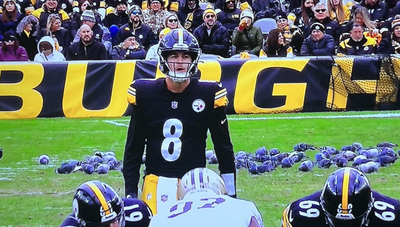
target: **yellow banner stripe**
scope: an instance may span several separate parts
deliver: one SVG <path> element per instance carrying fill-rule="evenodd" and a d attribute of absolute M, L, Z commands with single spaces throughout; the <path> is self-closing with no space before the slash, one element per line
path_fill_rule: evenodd
<path fill-rule="evenodd" d="M 344 174 L 343 180 L 342 195 L 342 206 L 343 212 L 344 214 L 348 214 L 348 200 L 349 184 L 350 172 L 350 168 L 346 168 Z"/>
<path fill-rule="evenodd" d="M 87 184 L 95 194 L 95 196 L 99 199 L 100 203 L 103 208 L 104 211 L 106 215 L 110 214 L 111 209 L 109 207 L 104 196 L 98 187 L 92 182 L 88 182 Z"/>

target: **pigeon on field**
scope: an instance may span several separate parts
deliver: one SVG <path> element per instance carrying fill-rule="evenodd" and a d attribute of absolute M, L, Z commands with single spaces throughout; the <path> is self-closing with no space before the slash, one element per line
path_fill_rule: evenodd
<path fill-rule="evenodd" d="M 99 151 L 95 151 L 92 156 L 97 156 L 101 158 L 103 157 L 104 153 L 105 152 Z"/>
<path fill-rule="evenodd" d="M 394 157 L 386 155 L 385 156 L 381 156 L 377 157 L 375 161 L 380 164 L 380 166 L 384 167 L 390 164 L 396 163 L 395 162 L 398 158 L 399 157 Z"/>
<path fill-rule="evenodd" d="M 303 143 L 299 143 L 295 145 L 293 149 L 295 151 L 303 151 L 312 150 L 316 150 L 316 147 L 314 145 Z"/>
<path fill-rule="evenodd" d="M 341 151 L 353 151 L 353 146 L 351 145 L 344 145 L 343 147 L 342 145 Z"/>
<path fill-rule="evenodd" d="M 294 158 L 294 160 L 296 163 L 301 161 L 305 156 L 305 153 L 303 152 L 293 152 L 289 154 L 289 158 L 290 157 Z"/>
<path fill-rule="evenodd" d="M 295 161 L 294 160 L 292 157 L 286 157 L 282 159 L 281 164 L 282 168 L 291 168 L 293 165 Z"/>
<path fill-rule="evenodd" d="M 322 151 L 326 151 L 331 155 L 335 155 L 339 153 L 339 152 L 335 147 L 329 146 L 325 146 L 323 147 L 322 147 L 318 150 Z"/>
<path fill-rule="evenodd" d="M 315 161 L 318 161 L 316 162 L 323 160 L 321 159 L 326 159 L 325 155 L 323 153 L 319 152 L 320 153 L 316 153 L 315 156 Z"/>
<path fill-rule="evenodd" d="M 107 164 L 101 164 L 97 167 L 96 172 L 99 174 L 107 174 L 109 172 L 110 168 L 111 167 Z"/>
<path fill-rule="evenodd" d="M 257 169 L 258 173 L 265 173 L 267 170 L 267 166 L 261 165 L 257 165 Z"/>
<path fill-rule="evenodd" d="M 348 162 L 348 160 L 344 157 L 342 155 L 338 155 L 333 159 L 335 163 L 338 167 L 346 167 Z"/>
<path fill-rule="evenodd" d="M 257 164 L 253 162 L 254 163 L 249 163 L 248 170 L 249 173 L 252 174 L 259 174 L 257 166 Z"/>
<path fill-rule="evenodd" d="M 4 149 L 0 148 L 0 161 L 2 159 L 3 155 L 3 150 Z"/>
<path fill-rule="evenodd" d="M 375 158 L 379 156 L 379 150 L 375 148 L 372 148 L 367 150 L 369 154 L 369 158 Z"/>
<path fill-rule="evenodd" d="M 354 151 L 346 150 L 348 151 L 344 151 L 342 154 L 344 158 L 345 157 L 348 161 L 353 161 L 356 156 L 357 156 L 356 153 L 352 152 Z"/>
<path fill-rule="evenodd" d="M 268 155 L 262 155 L 260 156 L 256 156 L 256 159 L 255 160 L 259 162 L 263 162 L 271 159 L 272 158 Z"/>
<path fill-rule="evenodd" d="M 262 165 L 266 167 L 266 172 L 271 172 L 275 170 L 276 168 L 276 164 L 274 164 L 274 162 L 270 160 L 268 160 L 262 163 Z"/>
<path fill-rule="evenodd" d="M 358 142 L 354 142 L 351 146 L 352 146 L 352 151 L 358 152 L 359 151 L 363 148 L 362 144 Z"/>
<path fill-rule="evenodd" d="M 370 161 L 368 158 L 363 155 L 359 155 L 355 157 L 353 162 L 352 166 L 358 166 L 358 165 L 366 163 Z"/>
<path fill-rule="evenodd" d="M 392 148 L 384 147 L 383 147 L 380 152 L 379 155 L 380 156 L 388 156 L 395 157 L 397 156 L 395 152 Z"/>
<path fill-rule="evenodd" d="M 106 151 L 105 153 L 104 151 L 104 156 L 112 156 L 116 157 L 116 156 L 114 151 Z"/>
<path fill-rule="evenodd" d="M 307 161 L 304 161 L 300 164 L 299 169 L 299 171 L 306 172 L 311 171 L 313 168 L 314 167 L 314 163 L 310 160 L 305 160 Z"/>
<path fill-rule="evenodd" d="M 318 167 L 321 168 L 328 168 L 334 163 L 329 159 L 322 159 L 322 160 L 317 162 Z"/>
<path fill-rule="evenodd" d="M 60 167 L 55 170 L 56 173 L 61 174 L 69 174 L 73 172 L 74 172 L 75 168 L 79 166 L 81 163 L 75 160 L 71 160 L 73 161 L 67 162 L 62 163 Z"/>
<path fill-rule="evenodd" d="M 85 164 L 81 167 L 83 168 L 83 172 L 90 175 L 91 174 L 94 172 L 94 167 L 90 164 Z"/>
<path fill-rule="evenodd" d="M 268 152 L 266 148 L 266 147 L 263 146 L 263 147 L 258 148 L 255 152 L 256 157 L 259 156 L 266 155 Z"/>
<path fill-rule="evenodd" d="M 97 155 L 93 155 L 89 158 L 88 162 L 93 163 L 103 163 L 103 161 L 104 161 L 102 157 L 104 156 L 101 157 Z"/>
<path fill-rule="evenodd" d="M 44 154 L 45 155 L 40 155 L 38 158 L 38 164 L 43 165 L 48 165 L 50 160 L 49 156 Z"/>
<path fill-rule="evenodd" d="M 273 156 L 280 154 L 280 153 L 279 149 L 275 148 L 271 148 L 269 151 L 270 155 Z"/>
<path fill-rule="evenodd" d="M 364 173 L 370 173 L 377 172 L 379 168 L 379 164 L 375 162 L 371 161 L 370 162 L 364 163 L 358 166 L 358 169 Z"/>
<path fill-rule="evenodd" d="M 393 143 L 389 142 L 380 142 L 382 143 L 378 143 L 377 146 L 378 147 L 386 147 L 391 148 L 398 147 L 398 144 Z"/>

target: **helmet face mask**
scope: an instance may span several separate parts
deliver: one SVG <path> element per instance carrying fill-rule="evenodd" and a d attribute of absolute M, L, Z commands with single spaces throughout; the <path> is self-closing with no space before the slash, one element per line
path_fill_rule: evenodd
<path fill-rule="evenodd" d="M 164 36 L 160 41 L 158 50 L 158 54 L 160 57 L 160 69 L 166 76 L 170 78 L 175 82 L 182 82 L 187 80 L 193 75 L 197 73 L 198 69 L 197 67 L 201 52 L 197 39 L 190 33 L 184 29 L 174 29 Z M 182 52 L 186 53 L 190 55 L 192 59 L 191 63 L 168 62 L 168 57 L 173 54 L 178 52 Z M 188 64 L 187 70 L 185 73 L 181 72 L 176 72 L 175 67 L 171 67 L 172 64 L 174 66 L 179 64 Z"/>
<path fill-rule="evenodd" d="M 183 199 L 185 195 L 190 194 L 197 192 L 204 191 L 208 191 L 212 190 L 214 192 L 219 195 L 227 194 L 225 184 L 222 178 L 218 174 L 211 170 L 206 168 L 196 168 L 191 170 L 184 175 L 180 181 L 178 188 L 178 198 Z"/>
<path fill-rule="evenodd" d="M 344 227 L 358 227 L 367 222 L 368 215 L 372 208 L 373 202 L 372 194 L 369 182 L 365 175 L 356 169 L 347 167 L 338 170 L 331 174 L 326 182 L 321 194 L 321 206 L 327 221 L 330 226 L 335 227 L 343 226 Z"/>
<path fill-rule="evenodd" d="M 83 226 L 110 226 L 110 224 L 118 222 L 119 226 L 124 226 L 124 211 L 123 204 L 122 200 L 112 187 L 105 183 L 98 181 L 88 181 L 79 186 L 76 191 L 74 196 L 73 203 L 73 211 L 75 216 L 79 222 Z"/>

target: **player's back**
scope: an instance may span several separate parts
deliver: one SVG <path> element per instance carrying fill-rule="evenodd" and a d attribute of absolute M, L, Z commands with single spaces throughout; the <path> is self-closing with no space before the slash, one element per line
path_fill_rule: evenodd
<path fill-rule="evenodd" d="M 234 226 L 239 227 L 248 227 L 253 216 L 259 222 L 259 226 L 263 226 L 261 215 L 253 202 L 237 199 L 224 195 L 216 195 L 215 193 L 205 192 L 198 192 L 193 194 L 187 194 L 183 200 L 177 202 L 169 211 L 161 212 L 154 216 L 150 224 L 150 227 L 164 226 L 184 227 L 202 227 L 206 226 L 211 227 L 230 227 Z"/>

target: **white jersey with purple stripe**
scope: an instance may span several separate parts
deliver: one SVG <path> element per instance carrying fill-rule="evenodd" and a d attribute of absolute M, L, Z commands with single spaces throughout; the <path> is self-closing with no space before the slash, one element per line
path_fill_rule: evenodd
<path fill-rule="evenodd" d="M 223 226 L 229 227 L 233 226 L 238 227 L 249 227 L 252 219 L 256 221 L 258 226 L 264 226 L 261 215 L 256 206 L 253 202 L 234 198 L 224 195 L 219 195 L 208 189 L 203 190 L 205 191 L 198 191 L 194 193 L 185 195 L 184 199 L 177 202 L 167 211 L 160 212 L 152 218 L 149 227 L 157 227 L 161 226 L 166 227 L 170 226 L 177 227 L 225 227 Z"/>

